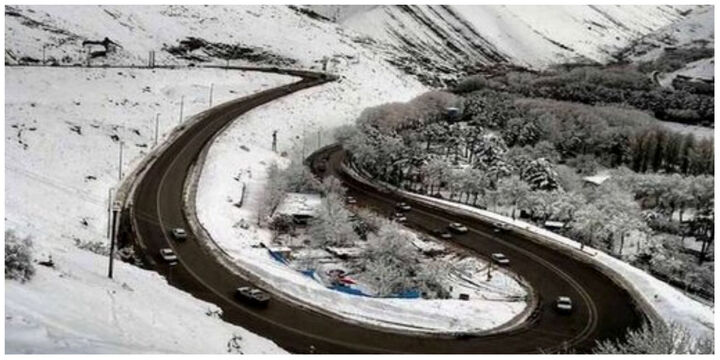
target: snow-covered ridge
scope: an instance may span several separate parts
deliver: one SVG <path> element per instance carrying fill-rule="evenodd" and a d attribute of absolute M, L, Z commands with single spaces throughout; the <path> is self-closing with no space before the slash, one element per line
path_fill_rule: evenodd
<path fill-rule="evenodd" d="M 484 65 L 499 63 L 509 63 L 535 68 L 541 68 L 553 63 L 582 59 L 600 62 L 606 62 L 614 51 L 628 44 L 633 40 L 682 18 L 683 6 L 506 6 L 502 5 L 464 6 L 380 6 L 346 11 L 332 7 L 315 6 L 313 9 L 326 15 L 343 14 L 339 18 L 343 25 L 401 51 L 406 60 L 417 57 L 428 65 L 456 68 L 477 63 Z"/>

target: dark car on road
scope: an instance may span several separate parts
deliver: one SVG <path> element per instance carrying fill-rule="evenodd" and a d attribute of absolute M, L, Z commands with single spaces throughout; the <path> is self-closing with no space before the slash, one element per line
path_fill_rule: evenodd
<path fill-rule="evenodd" d="M 450 239 L 452 238 L 452 234 L 445 229 L 444 228 L 441 228 L 432 230 L 433 235 L 442 239 Z"/>
<path fill-rule="evenodd" d="M 508 230 L 509 229 L 509 225 L 505 223 L 499 222 L 495 222 L 493 225 L 493 231 L 496 232 L 503 232 Z"/>
<path fill-rule="evenodd" d="M 400 202 L 396 204 L 396 208 L 397 210 L 406 212 L 411 210 L 411 206 L 404 202 Z"/>
<path fill-rule="evenodd" d="M 244 287 L 237 288 L 235 294 L 236 299 L 244 302 L 250 305 L 259 306 L 265 306 L 269 303 L 270 297 L 268 294 L 261 290 L 247 286 L 242 286 Z"/>
<path fill-rule="evenodd" d="M 186 239 L 187 237 L 187 232 L 182 228 L 173 228 L 171 232 L 174 238 L 177 240 L 181 241 Z"/>
<path fill-rule="evenodd" d="M 450 223 L 448 226 L 448 229 L 453 232 L 460 234 L 465 233 L 469 232 L 468 231 L 467 227 L 459 223 L 455 222 L 454 223 Z"/>

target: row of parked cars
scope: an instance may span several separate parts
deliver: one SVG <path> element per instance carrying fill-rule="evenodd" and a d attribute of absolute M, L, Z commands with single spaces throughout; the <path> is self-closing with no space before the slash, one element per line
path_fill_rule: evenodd
<path fill-rule="evenodd" d="M 236 289 L 234 295 L 236 299 L 249 305 L 261 307 L 267 306 L 270 300 L 270 295 L 260 289 L 248 286 L 244 286 Z M 178 260 L 177 256 L 171 248 L 162 248 L 159 252 L 161 259 L 167 263 L 172 265 L 176 264 Z M 181 242 L 187 239 L 188 235 L 185 229 L 181 228 L 173 228 L 170 232 L 171 235 L 176 241 Z"/>

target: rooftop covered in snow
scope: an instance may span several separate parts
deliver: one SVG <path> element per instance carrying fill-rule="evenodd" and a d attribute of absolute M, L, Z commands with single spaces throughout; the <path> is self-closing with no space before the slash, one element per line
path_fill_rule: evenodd
<path fill-rule="evenodd" d="M 319 194 L 295 193 L 288 193 L 277 208 L 276 213 L 281 215 L 298 216 L 306 216 L 313 217 L 317 215 L 317 212 L 321 204 L 321 198 Z"/>

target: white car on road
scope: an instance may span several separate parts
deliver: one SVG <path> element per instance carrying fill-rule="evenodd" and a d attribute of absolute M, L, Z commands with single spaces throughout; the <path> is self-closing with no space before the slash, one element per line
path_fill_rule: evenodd
<path fill-rule="evenodd" d="M 504 254 L 500 253 L 493 253 L 491 256 L 492 260 L 499 265 L 509 265 L 510 261 L 509 260 Z"/>
<path fill-rule="evenodd" d="M 169 263 L 171 262 L 175 262 L 177 261 L 177 257 L 174 253 L 172 249 L 168 248 L 164 248 L 160 249 L 160 255 L 163 260 Z"/>
<path fill-rule="evenodd" d="M 565 313 L 566 314 L 571 312 L 572 310 L 572 301 L 569 297 L 565 296 L 560 296 L 556 299 L 555 306 L 556 310 L 561 313 Z"/>

